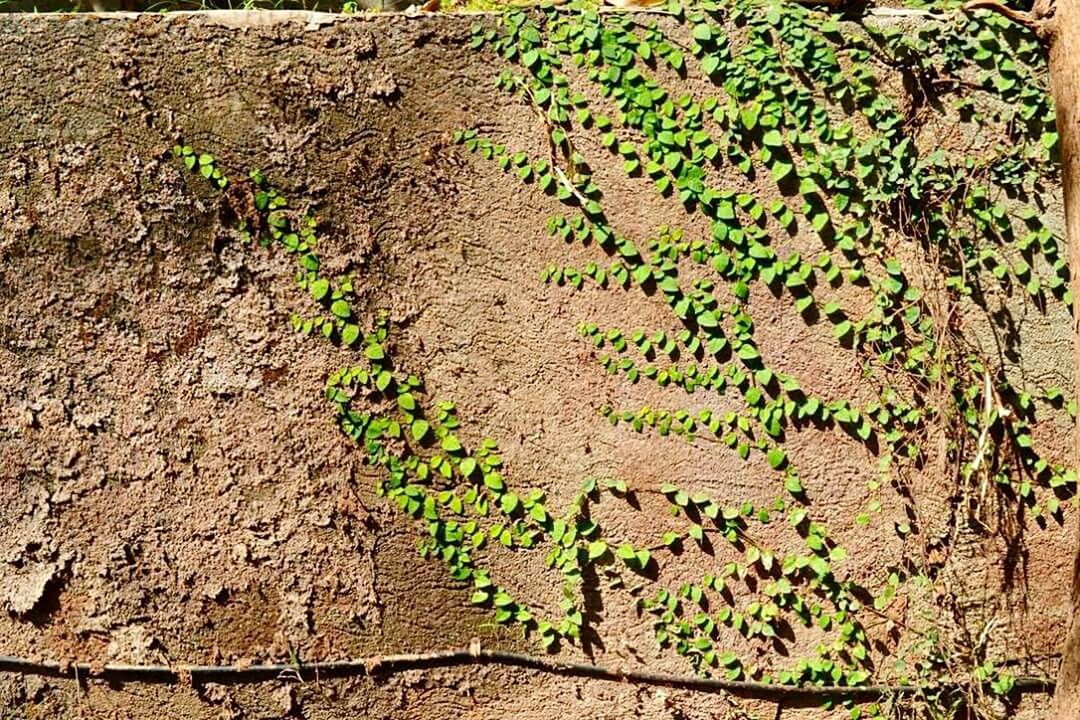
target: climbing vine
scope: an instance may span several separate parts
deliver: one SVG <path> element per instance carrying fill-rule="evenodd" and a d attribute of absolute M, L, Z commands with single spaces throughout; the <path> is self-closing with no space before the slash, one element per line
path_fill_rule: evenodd
<path fill-rule="evenodd" d="M 535 157 L 465 128 L 453 140 L 561 204 L 547 231 L 594 254 L 581 268 L 554 261 L 539 270 L 539 281 L 564 290 L 641 293 L 645 302 L 663 303 L 677 329 L 602 326 L 587 318 L 577 328 L 604 373 L 684 392 L 684 407 L 597 407 L 598 418 L 633 433 L 654 433 L 765 461 L 776 496 L 763 504 L 664 483 L 650 490 L 664 496 L 679 527 L 638 546 L 593 518 L 600 502 L 628 502 L 634 492 L 623 478 L 588 478 L 564 509 L 513 477 L 492 437 L 469 445 L 454 403 L 433 397 L 422 378 L 397 366 L 389 318 L 359 308 L 352 277 L 323 274 L 316 218 L 297 209 L 256 170 L 243 182 L 230 182 L 212 156 L 178 144 L 173 154 L 223 193 L 239 242 L 279 249 L 296 259 L 296 285 L 310 297 L 314 313 L 290 318 L 294 329 L 353 350 L 359 362 L 330 374 L 324 392 L 340 430 L 382 471 L 377 491 L 424 527 L 420 553 L 444 565 L 475 603 L 551 651 L 592 634 L 584 593 L 599 586 L 632 596 L 660 648 L 673 650 L 701 674 L 788 684 L 857 685 L 881 679 L 926 685 L 927 708 L 981 707 L 983 690 L 1008 696 L 1012 676 L 980 647 L 944 637 L 937 617 L 903 629 L 913 639 L 897 649 L 895 670 L 868 637 L 868 626 L 889 619 L 893 604 L 934 584 L 952 542 L 964 529 L 986 529 L 994 512 L 1025 514 L 1041 522 L 1062 522 L 1062 503 L 1075 495 L 1077 473 L 1041 453 L 1031 433 L 1037 413 L 1076 409 L 1060 388 L 1016 386 L 1002 363 L 965 338 L 960 322 L 996 298 L 1022 298 L 1044 312 L 1054 303 L 1073 306 L 1060 238 L 1043 224 L 1039 198 L 1052 178 L 1057 139 L 1037 42 L 995 15 L 970 17 L 937 6 L 913 33 L 867 18 L 861 26 L 793 3 L 728 0 L 669 6 L 665 15 L 623 15 L 573 5 L 511 11 L 474 27 L 472 45 L 505 61 L 496 84 L 534 111 L 547 151 Z M 838 350 L 858 358 L 873 401 L 818 396 L 763 356 L 756 338 L 752 291 L 764 285 L 810 325 L 829 323 Z M 845 432 L 879 460 L 864 509 L 854 518 L 819 517 L 787 441 L 794 432 Z M 653 237 L 628 237 L 611 222 L 592 164 L 607 161 L 709 225 L 707 238 L 672 225 L 658 226 Z M 830 535 L 829 524 L 873 525 L 890 490 L 904 502 L 905 518 L 877 529 L 913 539 L 883 577 L 859 582 L 841 571 L 848 552 Z M 932 453 L 925 442 L 935 427 L 948 429 L 946 456 L 954 482 L 949 536 L 926 537 L 909 487 Z M 499 583 L 490 561 L 494 553 L 541 549 L 564 587 L 559 609 L 532 607 Z M 1000 128 L 999 140 L 971 155 L 929 148 L 923 134 L 931 104 L 944 102 L 967 126 Z M 688 552 L 712 552 L 713 542 L 730 548 L 732 556 L 693 582 L 667 586 L 658 569 Z M 798 627 L 820 638 L 811 656 L 793 659 L 739 651 L 732 637 L 757 650 L 786 642 Z M 738 408 L 724 413 L 694 407 L 694 400 L 708 394 L 736 399 Z M 883 71 L 904 78 L 909 107 L 882 90 Z M 785 253 L 778 239 L 810 233 L 817 250 Z M 886 703 L 851 707 L 852 718 L 896 712 Z M 595 137 L 611 157 L 588 159 L 579 148 Z M 966 693 L 935 691 L 945 680 L 968 683 Z M 797 538 L 801 551 L 780 550 L 783 532 Z"/>

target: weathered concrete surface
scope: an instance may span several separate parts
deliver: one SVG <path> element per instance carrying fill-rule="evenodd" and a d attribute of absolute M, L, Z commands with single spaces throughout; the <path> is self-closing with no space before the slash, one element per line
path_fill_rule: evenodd
<path fill-rule="evenodd" d="M 258 166 L 294 199 L 313 204 L 324 224 L 324 256 L 360 273 L 365 302 L 392 311 L 401 363 L 424 377 L 433 396 L 457 402 L 468 439 L 498 438 L 515 484 L 546 489 L 552 506 L 563 507 L 586 476 L 619 476 L 643 490 L 667 480 L 729 500 L 767 502 L 778 494 L 763 460 L 610 427 L 595 411 L 601 405 L 676 407 L 687 401 L 674 391 L 624 383 L 603 373 L 575 331 L 579 322 L 673 330 L 664 303 L 637 295 L 547 287 L 535 280 L 547 263 L 582 265 L 600 257 L 547 236 L 543 223 L 558 205 L 447 143 L 453 130 L 478 125 L 515 148 L 544 152 L 535 114 L 491 87 L 498 61 L 468 48 L 469 16 L 344 18 L 317 14 L 224 13 L 215 15 L 0 17 L 0 427 L 0 602 L 0 652 L 49 658 L 131 662 L 202 662 L 288 658 L 294 649 L 307 660 L 465 645 L 473 635 L 506 647 L 532 647 L 493 629 L 438 566 L 415 555 L 416 527 L 373 496 L 371 471 L 331 425 L 320 393 L 326 374 L 349 360 L 344 354 L 290 333 L 289 312 L 308 312 L 285 258 L 219 245 L 215 198 L 166 155 L 176 137 L 212 153 L 237 175 Z M 415 673 L 383 683 L 325 683 L 297 690 L 304 717 L 723 717 L 733 712 L 724 700 L 489 669 Z M 1072 531 L 1031 527 L 1022 539 L 969 539 L 952 574 L 974 619 L 995 616 L 994 641 L 1018 658 L 1053 652 L 1066 617 Z M 901 502 L 885 496 L 885 517 L 866 530 L 854 525 L 877 461 L 844 434 L 807 431 L 788 441 L 820 519 L 851 553 L 842 568 L 853 577 L 878 586 L 903 547 L 890 528 Z M 4 702 L 32 717 L 277 717 L 293 700 L 279 688 L 207 689 L 111 688 L 4 678 Z M 767 360 L 822 396 L 868 399 L 857 357 L 839 350 L 828 327 L 804 325 L 785 300 L 757 288 L 753 297 L 757 336 Z M 658 649 L 627 594 L 604 595 L 597 662 L 687 671 L 683 659 Z M 646 188 L 597 164 L 610 215 L 623 232 L 643 236 L 681 217 Z M 599 508 L 605 523 L 638 544 L 676 527 L 659 496 L 642 492 L 640 510 L 609 502 Z M 502 582 L 540 609 L 557 606 L 559 581 L 536 583 L 543 555 L 524 553 L 499 560 Z M 1039 352 L 1069 336 L 1059 317 L 1026 334 L 1025 372 L 1066 374 L 1067 354 Z M 947 482 L 927 476 L 918 487 L 930 528 L 944 522 Z M 716 558 L 688 553 L 663 578 L 678 583 L 726 560 L 721 547 Z M 1045 433 L 1049 456 L 1061 459 L 1068 444 L 1058 429 Z M 792 659 L 811 651 L 817 637 L 800 635 L 788 647 Z M 800 542 L 781 528 L 771 540 L 781 551 Z M 583 153 L 604 158 L 596 137 L 581 139 Z M 1010 551 L 1026 560 L 1005 573 L 1001 563 Z M 713 397 L 696 406 L 720 410 L 732 401 Z"/>

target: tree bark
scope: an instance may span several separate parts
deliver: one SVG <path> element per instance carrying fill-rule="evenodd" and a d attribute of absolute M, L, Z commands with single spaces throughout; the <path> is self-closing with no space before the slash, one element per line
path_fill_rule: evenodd
<path fill-rule="evenodd" d="M 1074 310 L 1074 347 L 1076 387 L 1080 390 L 1080 326 L 1075 319 L 1080 316 L 1080 0 L 1058 0 L 1055 7 L 1050 4 L 1046 39 L 1049 43 L 1049 64 L 1061 153 L 1063 190 Z M 1049 717 L 1053 720 L 1077 720 L 1080 716 L 1080 548 L 1073 563 L 1072 614 L 1063 649 L 1063 657 L 1056 690 Z M 1074 436 L 1075 458 L 1080 458 L 1080 430 Z"/>

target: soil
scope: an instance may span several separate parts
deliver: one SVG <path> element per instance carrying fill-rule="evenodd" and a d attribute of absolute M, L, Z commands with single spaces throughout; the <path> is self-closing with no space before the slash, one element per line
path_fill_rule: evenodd
<path fill-rule="evenodd" d="M 421 528 L 374 495 L 375 474 L 333 425 L 321 391 L 328 373 L 350 362 L 348 353 L 291 332 L 289 314 L 308 311 L 287 257 L 229 242 L 219 219 L 219 198 L 167 154 L 178 138 L 213 155 L 235 176 L 257 166 L 292 199 L 316 209 L 324 257 L 357 275 L 365 304 L 390 311 L 397 361 L 424 378 L 433 396 L 457 402 L 466 441 L 497 438 L 515 485 L 546 490 L 550 507 L 564 508 L 586 477 L 621 477 L 640 492 L 639 508 L 608 499 L 596 509 L 606 528 L 638 544 L 678 526 L 653 488 L 666 481 L 734 501 L 770 502 L 779 490 L 762 457 L 745 463 L 722 448 L 612 428 L 597 412 L 600 405 L 674 407 L 687 402 L 677 391 L 608 377 L 577 333 L 578 323 L 675 330 L 662 300 L 619 292 L 546 286 L 537 279 L 548 263 L 583 265 L 602 256 L 548 237 L 544 224 L 558 204 L 449 143 L 451 132 L 476 125 L 515 148 L 543 152 L 536 115 L 492 87 L 498 60 L 468 48 L 473 18 L 224 13 L 216 16 L 0 16 L 0 377 L 0 654 L 78 662 L 208 663 L 345 657 L 465 646 L 475 636 L 488 646 L 535 651 L 534 645 L 496 628 L 440 566 L 417 555 Z M 725 698 L 541 676 L 527 671 L 475 668 L 408 673 L 391 679 L 245 687 L 152 687 L 0 677 L 0 705 L 17 717 L 338 718 L 549 717 L 742 718 Z M 1031 525 L 1024 535 L 962 536 L 945 574 L 971 623 L 994 616 L 993 643 L 1015 657 L 1045 656 L 1055 650 L 1067 618 L 1072 529 Z M 904 543 L 892 530 L 900 500 L 884 494 L 885 512 L 867 529 L 855 524 L 877 471 L 874 455 L 845 434 L 810 430 L 793 434 L 786 446 L 799 467 L 816 515 L 851 553 L 842 571 L 870 585 L 880 585 Z M 824 397 L 870 398 L 857 356 L 839 349 L 828 325 L 805 325 L 785 299 L 761 289 L 751 299 L 765 360 Z M 611 593 L 595 611 L 599 636 L 587 650 L 598 663 L 688 672 L 686 661 L 657 647 L 628 594 Z M 647 186 L 597 166 L 612 223 L 634 237 L 681 219 Z M 545 580 L 542 552 L 502 554 L 494 563 L 502 583 L 537 608 L 556 608 L 562 588 Z M 930 471 L 915 486 L 928 528 L 946 523 L 949 482 Z M 714 556 L 691 552 L 665 566 L 663 579 L 677 584 L 729 559 L 721 546 Z M 819 635 L 800 632 L 777 657 L 758 647 L 743 652 L 778 667 L 812 651 Z M 1037 349 L 1069 338 L 1068 320 L 1041 323 L 1024 342 Z M 1068 373 L 1069 356 L 1033 352 L 1026 373 Z M 800 539 L 784 525 L 768 538 L 779 550 L 799 548 Z M 1046 432 L 1050 456 L 1064 457 L 1068 438 Z M 848 716 L 812 709 L 784 709 L 783 717 Z M 722 410 L 729 399 L 693 396 L 695 407 Z M 579 146 L 588 157 L 605 157 L 596 137 Z M 774 706 L 747 702 L 754 717 L 774 717 Z M 1043 699 L 1025 699 L 1024 711 L 1037 712 Z"/>

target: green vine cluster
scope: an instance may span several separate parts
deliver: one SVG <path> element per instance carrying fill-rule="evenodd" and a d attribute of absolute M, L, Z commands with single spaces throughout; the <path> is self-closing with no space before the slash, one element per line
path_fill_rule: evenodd
<path fill-rule="evenodd" d="M 631 578 L 648 579 L 656 568 L 660 553 L 682 553 L 684 543 L 706 544 L 707 536 L 721 538 L 744 554 L 744 562 L 730 563 L 700 585 L 684 587 L 685 596 L 701 598 L 702 586 L 721 592 L 727 583 L 745 582 L 753 567 L 779 576 L 764 591 L 774 599 L 721 615 L 719 621 L 748 637 L 775 637 L 780 629 L 779 608 L 788 608 L 827 629 L 836 624 L 838 636 L 856 657 L 867 659 L 869 651 L 861 625 L 847 614 L 859 604 L 832 574 L 829 561 L 843 559 L 844 551 L 830 543 L 823 528 L 807 519 L 806 510 L 779 499 L 770 508 L 723 506 L 702 493 L 691 495 L 669 484 L 660 488 L 674 512 L 691 520 L 683 533 L 666 532 L 655 547 L 641 547 L 609 537 L 589 515 L 589 508 L 604 496 L 625 499 L 629 492 L 624 480 L 586 481 L 566 512 L 553 513 L 540 490 L 516 491 L 506 483 L 496 441 L 489 438 L 469 448 L 456 432 L 460 425 L 453 403 L 430 401 L 420 378 L 396 370 L 389 348 L 389 325 L 384 315 L 377 316 L 370 332 L 361 332 L 351 279 L 321 276 L 314 217 L 296 212 L 278 191 L 268 186 L 262 174 L 254 170 L 248 180 L 258 217 L 240 219 L 235 227 L 240 241 L 279 248 L 296 259 L 296 282 L 325 313 L 314 322 L 293 317 L 293 326 L 306 335 L 318 330 L 333 343 L 350 347 L 364 358 L 362 363 L 330 374 L 325 391 L 343 433 L 366 450 L 368 460 L 386 471 L 377 489 L 407 514 L 428 525 L 420 553 L 445 563 L 453 578 L 472 585 L 471 602 L 492 608 L 496 622 L 520 625 L 545 647 L 580 639 L 586 620 L 579 593 L 584 570 L 596 570 L 615 587 L 628 585 Z M 565 593 L 558 617 L 544 619 L 498 584 L 479 560 L 494 547 L 525 549 L 546 546 L 547 564 L 565 577 Z M 807 552 L 780 557 L 752 538 L 751 527 L 774 523 L 774 514 L 790 511 L 790 523 L 804 534 Z M 657 633 L 685 634 L 680 628 L 660 629 L 671 622 L 663 606 L 668 596 L 662 591 L 653 599 L 642 599 L 642 608 L 656 615 Z M 833 661 L 809 662 L 787 680 L 832 680 Z M 866 669 L 845 672 L 842 679 L 855 684 L 869 677 Z M 203 155 L 205 165 L 220 173 L 213 156 Z M 182 158 L 193 150 L 177 145 L 173 153 Z M 705 661 L 713 665 L 721 659 L 705 649 Z M 747 677 L 765 677 L 750 667 Z"/>
<path fill-rule="evenodd" d="M 549 233 L 608 253 L 583 268 L 550 264 L 540 279 L 582 291 L 586 285 L 662 296 L 682 330 L 673 336 L 660 329 L 578 327 L 608 373 L 694 392 L 738 393 L 745 409 L 723 415 L 683 408 L 600 408 L 610 422 L 688 439 L 718 439 L 744 458 L 759 450 L 782 479 L 796 527 L 807 518 L 797 465 L 780 446 L 791 429 L 840 427 L 878 453 L 883 476 L 899 487 L 927 461 L 922 442 L 934 425 L 958 425 L 948 452 L 958 469 L 957 501 L 976 522 L 982 513 L 970 489 L 987 478 L 1007 502 L 1019 502 L 1037 519 L 1048 513 L 1060 520 L 1060 502 L 1075 495 L 1076 472 L 1040 456 L 1030 433 L 1037 400 L 1061 408 L 1065 395 L 1055 387 L 1032 392 L 1011 386 L 1000 365 L 963 341 L 955 316 L 969 303 L 986 308 L 988 295 L 1020 288 L 1042 310 L 1053 300 L 1071 307 L 1067 265 L 1058 239 L 1042 224 L 1036 201 L 1057 143 L 1037 42 L 996 17 L 945 16 L 912 34 L 867 25 L 865 32 L 849 32 L 836 19 L 794 4 L 738 1 L 670 7 L 668 24 L 582 11 L 508 12 L 500 28 L 474 27 L 474 46 L 489 47 L 511 65 L 496 82 L 534 108 L 548 137 L 549 155 L 533 159 L 469 130 L 457 134 L 458 142 L 572 208 L 549 221 Z M 763 359 L 755 340 L 749 297 L 754 282 L 783 295 L 808 323 L 830 322 L 839 345 L 859 354 L 879 400 L 861 406 L 844 398 L 817 398 Z M 691 239 L 679 228 L 660 227 L 655 238 L 634 240 L 619 233 L 603 212 L 603 194 L 574 139 L 594 132 L 629 177 L 652 183 L 656 191 L 709 220 L 712 237 Z M 754 603 L 748 627 L 746 613 L 691 609 L 717 579 L 678 590 L 664 589 L 644 606 L 658 615 L 657 640 L 692 658 L 699 670 L 722 665 L 736 678 L 743 670 L 731 652 L 717 658 L 717 622 L 753 636 L 798 602 Z M 1004 128 L 1003 139 L 978 158 L 921 149 L 916 139 L 930 101 L 943 92 L 964 93 L 953 109 L 968 123 Z M 782 682 L 858 681 L 866 654 L 856 625 L 847 623 L 834 648 L 818 648 L 822 659 L 776 677 Z M 875 64 L 913 79 L 913 108 L 904 109 L 882 92 Z M 811 228 L 822 244 L 815 257 L 779 253 L 772 238 Z M 906 558 L 874 604 L 886 608 L 902 581 L 922 580 L 935 571 Z M 674 77 L 708 81 L 716 94 L 676 93 L 664 85 Z M 865 289 L 873 299 L 869 313 L 845 307 L 843 286 Z M 867 525 L 882 503 L 873 497 L 856 522 Z M 907 259 L 935 278 L 914 283 Z M 727 171 L 743 175 L 745 182 L 715 185 Z M 818 556 L 818 579 L 828 577 L 830 556 Z M 901 536 L 916 532 L 909 521 L 894 525 Z M 757 194 L 772 182 L 777 199 Z M 837 612 L 849 610 L 837 596 Z"/>
<path fill-rule="evenodd" d="M 910 35 L 868 25 L 856 33 L 833 17 L 794 4 L 733 0 L 671 7 L 661 21 L 567 6 L 507 11 L 497 27 L 476 25 L 472 45 L 494 52 L 509 65 L 496 82 L 536 111 L 550 152 L 535 158 L 465 129 L 454 140 L 563 204 L 565 212 L 548 220 L 550 234 L 594 250 L 596 257 L 582 268 L 553 263 L 542 269 L 541 281 L 577 291 L 636 292 L 667 306 L 677 329 L 602 327 L 586 319 L 578 328 L 604 372 L 684 391 L 686 407 L 596 408 L 613 425 L 727 447 L 744 460 L 761 456 L 776 480 L 776 500 L 762 505 L 665 483 L 658 487 L 680 527 L 640 547 L 600 525 L 591 509 L 600 502 L 629 502 L 634 492 L 623 479 L 587 479 L 565 510 L 550 507 L 543 492 L 511 482 L 494 438 L 470 444 L 453 403 L 432 398 L 420 377 L 396 366 L 388 319 L 359 308 L 352 278 L 323 275 L 315 218 L 296 209 L 256 170 L 245 183 L 230 184 L 213 157 L 178 144 L 173 154 L 224 193 L 249 192 L 254 210 L 235 218 L 240 241 L 279 248 L 296 259 L 296 281 L 316 309 L 310 317 L 293 316 L 293 328 L 353 350 L 359 363 L 330 374 L 325 393 L 341 431 L 383 472 L 377 490 L 425 528 L 419 552 L 441 563 L 500 624 L 518 626 L 545 648 L 586 641 L 593 628 L 584 597 L 599 584 L 632 597 L 663 648 L 671 648 L 701 673 L 790 684 L 859 685 L 877 676 L 930 684 L 955 675 L 949 649 L 931 622 L 903 652 L 904 667 L 889 672 L 866 633 L 904 594 L 932 584 L 937 568 L 919 560 L 930 540 L 865 585 L 840 572 L 846 553 L 815 515 L 787 441 L 791 432 L 843 430 L 878 456 L 881 480 L 872 483 L 857 525 L 872 524 L 888 485 L 902 492 L 910 518 L 891 527 L 902 536 L 919 536 L 918 510 L 904 489 L 928 459 L 924 441 L 932 427 L 953 427 L 948 453 L 956 471 L 956 524 L 980 521 L 980 483 L 1011 507 L 1060 519 L 1061 503 L 1076 493 L 1076 473 L 1038 453 L 1030 430 L 1041 405 L 1076 411 L 1059 388 L 1021 389 L 958 333 L 958 314 L 1018 288 L 1039 307 L 1071 302 L 1059 239 L 1042 224 L 1036 202 L 1057 142 L 1035 41 L 993 16 L 944 15 Z M 817 396 L 765 359 L 756 340 L 750 290 L 760 283 L 786 299 L 807 324 L 830 323 L 839 349 L 858 355 L 878 398 L 872 403 Z M 709 221 L 710 236 L 696 239 L 678 227 L 660 226 L 654 238 L 628 238 L 608 222 L 601 190 L 576 140 L 593 132 L 625 174 Z M 901 108 L 882 91 L 876 68 L 910 76 L 914 87 L 960 94 L 955 110 L 970 122 L 1006 128 L 1006 137 L 978 158 L 924 151 L 915 140 L 925 108 Z M 491 568 L 493 553 L 541 550 L 564 586 L 559 609 L 532 607 L 498 582 Z M 812 629 L 821 639 L 812 655 L 778 666 L 756 663 L 731 645 L 735 635 L 757 650 L 788 641 L 796 628 Z M 735 556 L 696 581 L 669 588 L 658 579 L 660 567 L 691 551 L 714 554 L 714 541 Z M 821 244 L 813 257 L 781 252 L 774 239 L 810 228 Z M 969 675 L 1005 695 L 1011 677 L 983 656 Z M 738 397 L 741 409 L 724 413 L 692 409 L 693 395 Z M 783 552 L 762 538 L 765 532 L 799 537 L 801 552 Z M 672 93 L 666 83 L 688 79 L 712 90 L 706 96 Z M 871 298 L 869 311 L 845 305 L 853 288 Z M 852 717 L 879 715 L 882 706 L 852 707 Z"/>

